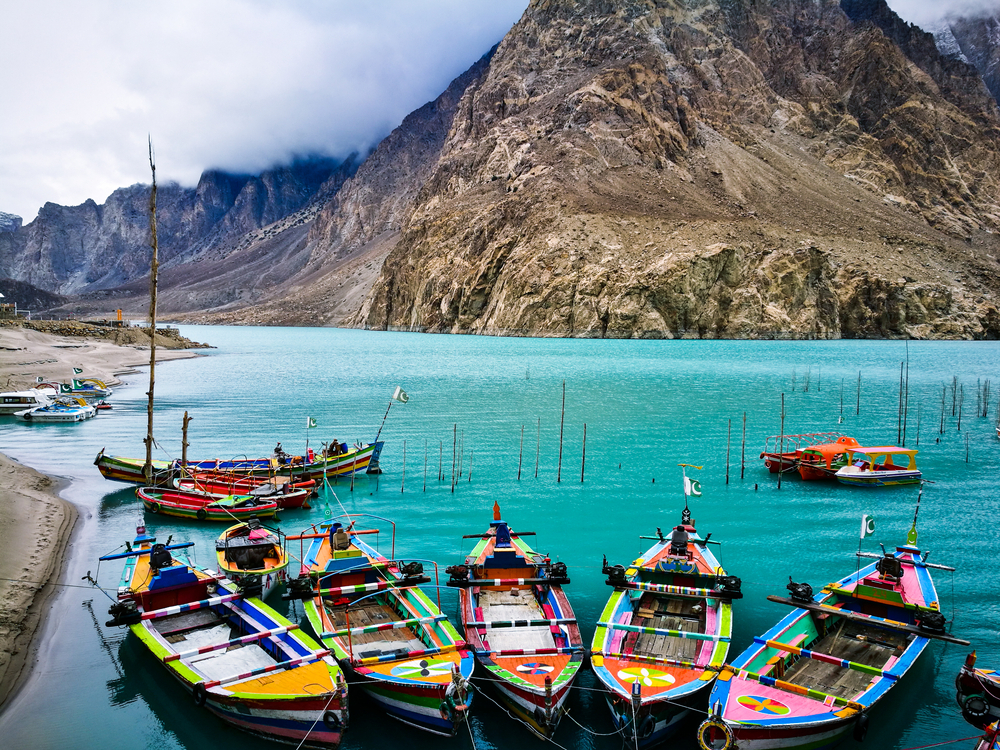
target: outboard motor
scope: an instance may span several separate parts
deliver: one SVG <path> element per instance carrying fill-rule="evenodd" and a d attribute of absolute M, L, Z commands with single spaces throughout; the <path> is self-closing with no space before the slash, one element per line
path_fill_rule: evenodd
<path fill-rule="evenodd" d="M 935 611 L 925 612 L 920 614 L 917 620 L 917 624 L 920 629 L 935 634 L 942 634 L 946 632 L 947 620 L 943 614 Z"/>
<path fill-rule="evenodd" d="M 726 598 L 737 599 L 742 598 L 741 587 L 742 583 L 740 578 L 736 576 L 721 576 L 717 578 L 717 588 Z"/>
<path fill-rule="evenodd" d="M 566 564 L 562 562 L 557 562 L 550 565 L 549 576 L 552 579 L 562 579 L 568 577 L 568 569 Z"/>
<path fill-rule="evenodd" d="M 415 561 L 401 564 L 399 568 L 401 573 L 407 578 L 417 577 L 423 575 L 423 566 L 421 562 Z"/>
<path fill-rule="evenodd" d="M 260 576 L 254 575 L 245 577 L 239 582 L 238 589 L 246 598 L 259 597 L 263 594 L 263 582 Z"/>
<path fill-rule="evenodd" d="M 113 618 L 105 624 L 109 627 L 135 624 L 141 622 L 141 614 L 138 610 L 136 603 L 131 600 L 127 600 L 113 603 L 109 609 L 109 614 Z"/>
<path fill-rule="evenodd" d="M 786 587 L 789 592 L 792 600 L 802 602 L 813 602 L 813 588 L 807 583 L 795 583 L 789 575 L 789 582 Z"/>
<path fill-rule="evenodd" d="M 315 597 L 315 593 L 312 580 L 309 576 L 301 576 L 297 578 L 289 580 L 286 585 L 286 590 L 282 595 L 282 599 L 286 600 L 308 600 Z"/>
<path fill-rule="evenodd" d="M 626 572 L 625 567 L 621 565 L 609 566 L 604 556 L 602 566 L 602 573 L 608 576 L 607 584 L 614 586 L 618 586 L 625 582 Z"/>
<path fill-rule="evenodd" d="M 465 565 L 456 565 L 454 566 L 448 566 L 445 571 L 451 577 L 449 583 L 453 582 L 460 583 L 467 581 L 469 577 L 469 568 Z"/>
<path fill-rule="evenodd" d="M 149 564 L 153 571 L 168 567 L 172 564 L 172 557 L 170 553 L 163 544 L 158 543 L 153 545 L 149 557 Z"/>
<path fill-rule="evenodd" d="M 899 581 L 903 575 L 903 567 L 901 561 L 890 553 L 886 553 L 883 557 L 878 560 L 876 564 L 876 570 L 885 578 L 891 577 Z"/>

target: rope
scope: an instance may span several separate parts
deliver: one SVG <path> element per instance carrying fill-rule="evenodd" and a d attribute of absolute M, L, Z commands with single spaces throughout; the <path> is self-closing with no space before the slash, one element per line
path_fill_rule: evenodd
<path fill-rule="evenodd" d="M 542 739 L 554 745 L 561 750 L 569 750 L 556 742 L 551 738 L 541 735 L 529 724 L 519 717 L 512 713 L 504 706 L 484 692 L 480 692 L 480 696 L 485 698 L 491 702 L 506 713 L 510 718 L 523 724 L 537 736 Z M 567 716 L 569 712 L 564 712 Z"/>
<path fill-rule="evenodd" d="M 605 737 L 620 734 L 624 731 L 624 726 L 610 733 L 598 733 L 579 723 L 571 714 L 569 710 L 567 710 L 563 713 L 581 729 L 594 736 Z"/>
<path fill-rule="evenodd" d="M 978 734 L 972 736 L 946 741 L 920 746 L 916 746 L 904 749 L 905 750 L 923 750 L 927 748 L 932 748 L 959 742 L 963 742 L 983 736 Z"/>
<path fill-rule="evenodd" d="M 464 722 L 466 725 L 469 733 L 470 739 L 473 750 L 477 750 L 477 748 L 473 732 L 471 726 L 471 722 L 467 715 Z"/>
<path fill-rule="evenodd" d="M 117 591 L 117 588 L 113 589 L 109 589 L 98 586 L 60 583 L 36 581 L 31 581 L 19 579 L 0 577 L 0 581 L 9 581 L 19 583 L 31 584 L 43 586 L 48 585 L 75 588 L 79 588 L 91 590 L 95 588 L 105 592 L 112 592 Z"/>
<path fill-rule="evenodd" d="M 310 727 L 296 748 L 296 750 L 301 750 L 301 749 L 316 726 L 322 719 L 332 702 L 339 694 L 336 684 L 334 684 L 334 691 L 322 712 Z"/>

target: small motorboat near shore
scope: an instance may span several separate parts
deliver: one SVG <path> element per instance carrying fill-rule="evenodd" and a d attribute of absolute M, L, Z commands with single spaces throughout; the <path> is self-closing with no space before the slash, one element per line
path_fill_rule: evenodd
<path fill-rule="evenodd" d="M 51 403 L 16 412 L 15 416 L 25 421 L 31 422 L 54 423 L 77 422 L 92 418 L 96 415 L 96 409 L 81 399 L 60 397 Z"/>
<path fill-rule="evenodd" d="M 52 399 L 48 392 L 35 389 L 24 391 L 19 391 L 0 393 L 0 416 L 12 416 L 16 413 L 51 404 Z"/>

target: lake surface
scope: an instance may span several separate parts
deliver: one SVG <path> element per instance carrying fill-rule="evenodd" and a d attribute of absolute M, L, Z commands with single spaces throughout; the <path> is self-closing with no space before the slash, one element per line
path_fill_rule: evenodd
<path fill-rule="evenodd" d="M 679 462 L 698 464 L 703 496 L 690 502 L 700 532 L 722 542 L 721 561 L 743 580 L 744 599 L 734 603 L 733 658 L 787 612 L 765 596 L 784 593 L 790 575 L 817 588 L 855 569 L 861 514 L 877 517 L 876 535 L 862 544 L 869 553 L 904 541 L 914 515 L 917 487 L 866 490 L 788 477 L 779 489 L 758 458 L 765 436 L 779 433 L 781 394 L 785 393 L 785 433 L 840 430 L 864 443 L 893 444 L 897 438 L 899 367 L 908 354 L 904 342 L 614 341 L 492 338 L 312 329 L 181 327 L 182 334 L 217 347 L 200 357 L 157 366 L 155 433 L 162 459 L 180 455 L 182 413 L 190 412 L 191 458 L 268 455 L 279 440 L 291 454 L 333 439 L 373 440 L 397 385 L 410 395 L 408 404 L 394 403 L 382 428 L 384 475 L 336 484 L 330 512 L 367 512 L 396 521 L 396 557 L 434 559 L 443 567 L 460 561 L 472 546 L 460 536 L 485 530 L 495 500 L 514 529 L 538 532 L 533 547 L 569 564 L 571 597 L 588 646 L 594 623 L 610 592 L 600 571 L 602 553 L 613 563 L 629 561 L 649 546 L 638 537 L 676 524 L 684 505 Z M 997 564 L 1000 446 L 993 430 L 1000 387 L 1000 343 L 910 342 L 907 445 L 919 448 L 918 463 L 928 480 L 919 514 L 919 545 L 957 573 L 934 572 L 940 598 L 955 635 L 973 641 L 982 666 L 1000 667 L 1000 578 Z M 15 749 L 217 748 L 232 743 L 254 750 L 271 744 L 232 729 L 196 706 L 125 630 L 104 627 L 109 600 L 96 589 L 63 587 L 41 632 L 37 666 L 23 689 L 0 715 L 0 746 Z M 81 510 L 64 582 L 76 586 L 97 560 L 131 538 L 144 515 L 131 487 L 106 481 L 91 463 L 101 447 L 115 455 L 144 455 L 146 373 L 115 390 L 113 410 L 77 425 L 27 425 L 5 417 L 0 422 L 0 450 L 41 471 L 73 479 L 64 495 Z M 954 701 L 954 678 L 969 649 L 933 641 L 910 675 L 873 711 L 866 747 L 900 749 L 972 736 Z M 351 693 L 351 724 L 342 746 L 350 749 L 472 747 L 468 733 L 446 741 L 387 720 L 356 690 Z M 591 674 L 583 672 L 568 706 L 586 730 L 565 719 L 554 740 L 565 748 L 622 748 L 613 726 Z M 470 720 L 477 749 L 548 747 L 480 694 Z M 211 543 L 222 527 L 146 517 L 152 534 L 197 541 L 198 562 L 214 565 Z M 312 510 L 282 512 L 281 528 L 292 535 L 325 518 L 326 503 L 314 500 Z M 977 381 L 996 383 L 988 418 L 976 417 Z M 956 375 L 964 389 L 962 426 L 951 414 L 951 382 Z M 101 567 L 100 582 L 114 589 L 121 569 L 112 562 Z M 694 721 L 670 747 L 695 749 Z M 462 449 L 462 476 L 452 489 L 453 444 Z M 443 590 L 442 609 L 456 617 L 457 593 Z M 942 386 L 948 385 L 944 434 L 940 434 Z M 565 397 L 561 467 L 558 447 L 564 381 Z M 746 466 L 741 479 L 743 413 L 746 417 Z M 728 485 L 726 479 L 727 429 L 732 421 Z M 379 545 L 387 553 L 391 537 L 384 523 Z M 859 416 L 855 384 L 862 372 Z"/>

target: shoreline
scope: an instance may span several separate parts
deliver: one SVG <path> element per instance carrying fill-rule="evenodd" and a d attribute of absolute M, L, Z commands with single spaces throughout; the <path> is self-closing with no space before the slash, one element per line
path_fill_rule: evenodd
<path fill-rule="evenodd" d="M 0 711 L 16 694 L 33 667 L 39 643 L 36 635 L 67 567 L 70 544 L 81 510 L 60 495 L 72 483 L 70 478 L 46 475 L 0 452 L 0 638 Z M 65 381 L 73 377 L 73 367 L 85 370 L 81 377 L 93 377 L 113 386 L 122 384 L 117 376 L 140 372 L 137 367 L 148 366 L 149 347 L 70 335 L 56 335 L 27 328 L 3 326 L 0 330 L 0 391 L 20 390 L 32 387 L 37 379 Z M 201 356 L 191 349 L 161 348 L 158 340 L 157 363 Z M 17 418 L 4 416 L 0 423 L 16 428 Z"/>
<path fill-rule="evenodd" d="M 38 646 L 35 636 L 64 572 L 68 558 L 67 552 L 79 515 L 75 506 L 59 495 L 71 483 L 65 478 L 47 476 L 0 453 L 0 475 L 4 479 L 0 488 L 0 502 L 6 511 L 0 519 L 0 623 L 0 708 L 15 695 L 34 662 Z"/>

